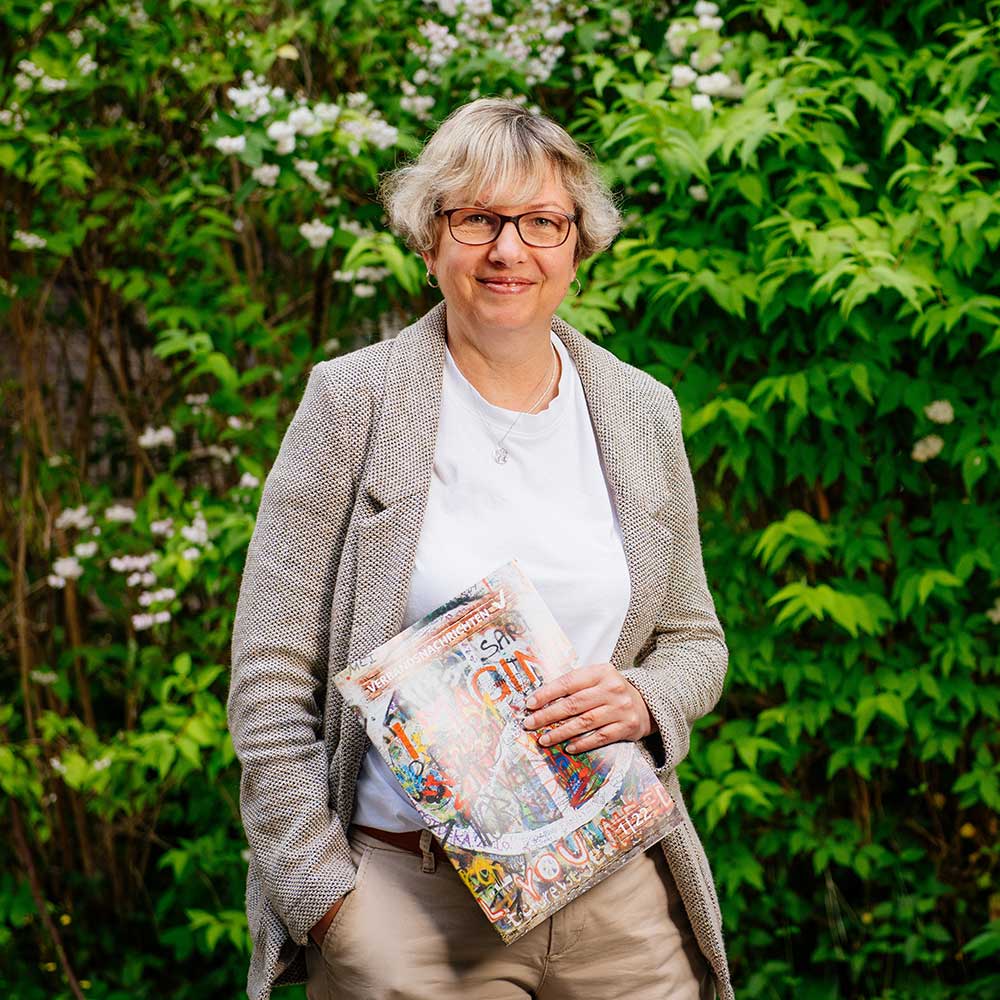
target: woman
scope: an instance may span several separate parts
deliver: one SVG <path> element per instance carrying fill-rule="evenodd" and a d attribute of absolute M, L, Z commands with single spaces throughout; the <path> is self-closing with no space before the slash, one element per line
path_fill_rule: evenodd
<path fill-rule="evenodd" d="M 482 99 L 461 107 L 443 123 L 414 163 L 389 175 L 382 192 L 391 224 L 422 257 L 444 300 L 395 338 L 316 366 L 265 486 L 237 605 L 228 711 L 234 746 L 243 767 L 240 804 L 250 846 L 247 906 L 254 946 L 247 989 L 252 1000 L 268 997 L 273 984 L 308 980 L 308 997 L 676 998 L 732 997 L 715 886 L 675 777 L 694 721 L 712 709 L 721 694 L 728 655 L 703 570 L 692 481 L 680 434 L 680 412 L 671 390 L 592 344 L 554 314 L 583 259 L 607 247 L 620 227 L 619 215 L 590 158 L 558 125 L 507 100 Z M 527 727 L 554 725 L 552 741 L 567 740 L 570 753 L 634 739 L 680 809 L 683 822 L 662 841 L 510 946 L 503 946 L 395 783 L 329 678 L 514 555 L 569 635 L 585 667 L 538 690 Z"/>

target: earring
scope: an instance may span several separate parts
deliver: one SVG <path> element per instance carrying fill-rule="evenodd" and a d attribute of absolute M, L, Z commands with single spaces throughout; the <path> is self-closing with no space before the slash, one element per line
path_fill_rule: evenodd
<path fill-rule="evenodd" d="M 577 286 L 577 290 L 575 294 L 575 297 L 579 296 L 582 290 L 582 284 L 578 278 L 574 278 L 574 282 L 575 282 Z"/>
<path fill-rule="evenodd" d="M 433 273 L 428 270 L 426 276 L 425 280 L 427 285 L 435 289 L 440 287 L 438 283 L 432 282 Z"/>

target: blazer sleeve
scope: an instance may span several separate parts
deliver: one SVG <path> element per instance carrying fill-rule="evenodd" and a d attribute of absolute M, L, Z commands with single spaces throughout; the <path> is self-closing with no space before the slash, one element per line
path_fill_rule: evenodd
<path fill-rule="evenodd" d="M 644 740 L 656 763 L 658 776 L 663 780 L 687 755 L 694 721 L 710 712 L 721 696 L 728 662 L 728 649 L 707 583 L 702 557 L 694 484 L 681 433 L 681 415 L 674 393 L 666 387 L 662 421 L 665 446 L 667 499 L 664 517 L 673 537 L 671 569 L 663 583 L 662 599 L 648 651 L 635 665 L 621 672 L 640 691 L 659 730 Z"/>
<path fill-rule="evenodd" d="M 327 361 L 316 365 L 266 481 L 249 546 L 236 609 L 232 639 L 232 671 L 226 712 L 234 749 L 241 764 L 240 810 L 251 852 L 260 873 L 262 892 L 297 944 L 307 944 L 309 930 L 335 902 L 354 887 L 355 869 L 343 827 L 329 803 L 328 756 L 323 740 L 322 711 L 327 678 L 333 587 L 351 509 L 353 467 L 348 441 L 349 415 L 339 408 Z"/>

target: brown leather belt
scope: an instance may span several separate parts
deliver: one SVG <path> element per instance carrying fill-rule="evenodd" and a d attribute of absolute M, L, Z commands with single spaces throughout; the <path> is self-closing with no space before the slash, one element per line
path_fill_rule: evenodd
<path fill-rule="evenodd" d="M 358 824 L 352 824 L 353 828 L 367 835 L 391 845 L 418 855 L 422 855 L 420 844 L 421 833 L 418 831 L 398 832 L 387 831 Z M 447 856 L 444 850 L 436 840 L 432 839 L 431 844 L 432 853 L 438 860 L 447 861 Z"/>

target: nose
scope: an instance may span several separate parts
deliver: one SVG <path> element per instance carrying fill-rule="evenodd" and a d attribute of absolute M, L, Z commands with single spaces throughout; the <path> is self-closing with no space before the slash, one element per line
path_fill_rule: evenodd
<path fill-rule="evenodd" d="M 521 239 L 516 227 L 512 221 L 508 220 L 502 223 L 500 231 L 492 243 L 489 255 L 491 260 L 502 261 L 522 260 L 526 252 L 526 246 Z"/>

